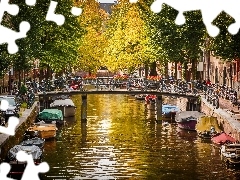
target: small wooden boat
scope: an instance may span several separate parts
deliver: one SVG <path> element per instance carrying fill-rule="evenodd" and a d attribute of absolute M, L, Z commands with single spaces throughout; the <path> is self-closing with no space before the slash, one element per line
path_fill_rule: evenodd
<path fill-rule="evenodd" d="M 217 117 L 209 116 L 204 116 L 200 117 L 197 123 L 196 127 L 197 133 L 198 131 L 198 136 L 202 139 L 210 139 L 214 136 L 219 132 L 221 132 L 221 129 L 218 124 Z"/>
<path fill-rule="evenodd" d="M 211 138 L 211 141 L 216 145 L 220 145 L 220 146 L 225 144 L 237 142 L 236 141 L 234 138 L 227 134 L 223 132 L 222 133 L 218 133 Z"/>
<path fill-rule="evenodd" d="M 20 145 L 25 146 L 30 146 L 34 145 L 39 147 L 40 149 L 44 149 L 43 148 L 45 144 L 45 139 L 36 137 L 34 138 L 28 139 L 23 141 L 23 142 L 20 143 Z"/>
<path fill-rule="evenodd" d="M 203 139 L 210 139 L 215 135 L 218 133 L 216 131 L 212 132 L 211 130 L 209 131 L 205 131 L 207 130 L 203 131 L 199 131 L 198 133 L 198 136 Z"/>
<path fill-rule="evenodd" d="M 37 122 L 45 121 L 43 122 L 48 123 L 53 123 L 53 122 L 55 123 L 56 121 L 56 124 L 64 124 L 64 120 L 62 111 L 58 109 L 43 109 L 45 110 L 41 111 L 37 117 Z"/>
<path fill-rule="evenodd" d="M 37 165 L 41 163 L 42 161 L 43 152 L 42 151 L 38 146 L 33 145 L 29 146 L 15 145 L 14 147 L 9 150 L 7 155 L 8 161 L 8 162 L 11 166 L 10 172 L 9 172 L 8 176 L 11 177 L 22 175 L 24 171 L 27 164 L 27 162 L 21 162 L 16 159 L 16 156 L 19 151 L 22 151 L 27 152 L 27 153 L 32 155 L 35 165 Z"/>
<path fill-rule="evenodd" d="M 58 129 L 56 126 L 56 124 L 52 124 L 40 123 L 35 123 L 35 124 L 27 129 L 26 132 L 31 135 L 32 135 L 33 137 L 36 132 L 37 131 L 39 135 L 38 136 L 39 138 L 48 139 L 56 137 L 56 133 Z"/>
<path fill-rule="evenodd" d="M 240 164 L 240 144 L 238 143 L 234 143 L 232 144 L 226 144 L 221 146 L 221 157 L 228 165 L 232 164 L 230 165 L 235 165 Z"/>
<path fill-rule="evenodd" d="M 179 128 L 186 130 L 195 131 L 196 131 L 196 125 L 198 121 L 198 120 L 200 117 L 206 115 L 203 113 L 201 113 L 197 111 L 184 111 L 176 113 L 175 120 L 177 123 Z"/>
<path fill-rule="evenodd" d="M 212 126 L 211 125 L 210 130 L 198 131 L 198 136 L 203 139 L 210 139 L 215 135 L 218 133 L 216 132 L 214 127 Z"/>
<path fill-rule="evenodd" d="M 76 111 L 76 107 L 71 99 L 58 99 L 56 100 L 52 103 L 50 105 L 51 108 L 55 108 L 61 110 L 63 114 L 63 117 L 71 117 L 75 116 Z"/>

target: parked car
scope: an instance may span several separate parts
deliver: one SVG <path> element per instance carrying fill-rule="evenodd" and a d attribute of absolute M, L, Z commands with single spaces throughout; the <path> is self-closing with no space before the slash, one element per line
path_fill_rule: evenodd
<path fill-rule="evenodd" d="M 6 121 L 9 117 L 13 116 L 18 117 L 19 117 L 19 114 L 20 106 L 17 102 L 16 98 L 17 97 L 8 95 L 6 96 L 0 96 L 0 101 L 5 100 L 7 100 L 9 104 L 9 106 L 7 110 L 6 110 L 4 114 L 5 114 Z"/>

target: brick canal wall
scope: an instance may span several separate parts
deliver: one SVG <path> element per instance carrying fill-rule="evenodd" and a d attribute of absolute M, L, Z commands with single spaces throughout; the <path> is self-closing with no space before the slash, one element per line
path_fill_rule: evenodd
<path fill-rule="evenodd" d="M 217 117 L 218 123 L 222 130 L 227 133 L 229 134 L 230 133 L 232 137 L 233 137 L 237 140 L 240 141 L 240 122 L 231 114 L 225 110 L 220 108 L 218 109 L 217 109 L 204 98 L 204 96 L 202 96 L 201 107 L 201 111 L 207 115 Z"/>
<path fill-rule="evenodd" d="M 13 147 L 14 145 L 19 143 L 22 141 L 25 130 L 34 122 L 36 117 L 38 113 L 38 104 L 39 103 L 35 102 L 31 109 L 26 109 L 23 113 L 19 120 L 20 121 L 16 129 L 16 131 L 15 136 L 11 136 L 4 134 L 0 134 L 0 151 L 1 149 L 0 158 L 1 158 L 0 160 L 3 161 L 9 149 Z"/>

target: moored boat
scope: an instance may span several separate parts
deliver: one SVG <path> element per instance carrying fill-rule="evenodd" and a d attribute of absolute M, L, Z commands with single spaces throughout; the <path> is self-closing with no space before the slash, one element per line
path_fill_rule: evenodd
<path fill-rule="evenodd" d="M 175 105 L 164 104 L 163 106 L 162 104 L 162 111 L 163 117 L 168 118 L 175 118 L 176 113 L 180 111 L 179 107 Z"/>
<path fill-rule="evenodd" d="M 218 133 L 214 130 L 207 130 L 209 131 L 206 130 L 204 131 L 200 131 L 198 132 L 198 136 L 203 139 L 210 139 L 215 135 Z"/>
<path fill-rule="evenodd" d="M 56 133 L 58 129 L 56 126 L 56 124 L 52 124 L 40 123 L 35 123 L 35 124 L 27 129 L 26 132 L 27 133 L 33 136 L 36 132 L 36 131 L 38 132 L 38 136 L 39 138 L 48 139 L 56 137 Z"/>
<path fill-rule="evenodd" d="M 50 107 L 56 109 L 54 108 L 61 110 L 63 114 L 63 117 L 71 117 L 75 116 L 76 111 L 76 107 L 71 99 L 59 99 L 55 100 L 52 104 L 51 102 Z"/>
<path fill-rule="evenodd" d="M 135 95 L 135 99 L 138 100 L 145 100 L 145 97 L 148 95 L 142 94 L 137 94 L 139 95 Z"/>
<path fill-rule="evenodd" d="M 218 124 L 217 118 L 212 116 L 203 116 L 201 117 L 200 117 L 196 126 L 196 129 L 198 133 L 198 136 L 203 139 L 210 139 L 215 135 L 220 132 L 221 132 L 221 129 Z"/>
<path fill-rule="evenodd" d="M 145 100 L 147 104 L 151 103 L 155 103 L 156 101 L 156 97 L 158 96 L 149 94 L 145 97 Z"/>
<path fill-rule="evenodd" d="M 24 171 L 27 164 L 27 162 L 19 162 L 16 158 L 17 153 L 20 151 L 22 151 L 27 152 L 27 153 L 32 155 L 35 165 L 37 165 L 41 163 L 42 161 L 43 152 L 42 151 L 38 146 L 33 145 L 29 146 L 15 145 L 15 146 L 11 148 L 8 152 L 7 156 L 8 160 L 8 162 L 11 166 L 10 172 L 9 172 L 8 176 L 12 177 L 22 175 Z"/>
<path fill-rule="evenodd" d="M 45 144 L 45 139 L 36 137 L 34 138 L 28 139 L 21 142 L 20 145 L 25 146 L 30 146 L 34 145 L 39 147 L 40 149 L 44 149 L 43 148 Z"/>
<path fill-rule="evenodd" d="M 58 109 L 45 109 L 39 113 L 37 117 L 37 122 L 45 121 L 43 122 L 47 123 L 51 123 L 56 122 L 56 124 L 64 124 L 64 120 L 62 111 Z"/>
<path fill-rule="evenodd" d="M 239 165 L 240 163 L 240 144 L 236 143 L 232 143 L 234 144 L 226 144 L 221 146 L 221 156 L 224 161 L 229 165 L 231 164 L 232 165 Z"/>
<path fill-rule="evenodd" d="M 234 139 L 234 138 L 227 134 L 223 132 L 221 133 L 219 133 L 215 135 L 211 138 L 211 141 L 216 145 L 223 145 L 229 143 L 233 143 L 237 141 Z"/>
<path fill-rule="evenodd" d="M 181 112 L 177 112 L 175 117 L 175 121 L 177 122 L 179 128 L 181 129 L 193 131 L 196 131 L 196 125 L 198 121 L 198 120 L 200 117 L 206 115 L 203 113 L 201 113 L 197 111 L 183 111 Z"/>

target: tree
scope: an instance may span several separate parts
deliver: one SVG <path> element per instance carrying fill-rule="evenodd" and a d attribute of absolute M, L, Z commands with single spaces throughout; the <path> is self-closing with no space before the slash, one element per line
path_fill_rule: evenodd
<path fill-rule="evenodd" d="M 24 64 L 29 64 L 29 61 L 33 59 L 40 59 L 41 66 L 49 67 L 53 70 L 57 72 L 61 71 L 66 68 L 70 65 L 74 64 L 79 56 L 79 51 L 78 51 L 80 39 L 82 35 L 82 30 L 79 23 L 77 18 L 70 13 L 73 5 L 73 1 L 65 0 L 59 2 L 56 9 L 55 13 L 64 15 L 66 20 L 63 26 L 59 26 L 54 22 L 50 22 L 45 20 L 48 11 L 49 5 L 49 1 L 45 0 L 41 1 L 42 2 L 37 1 L 36 5 L 32 7 L 27 6 L 24 1 L 16 0 L 12 0 L 12 3 L 19 5 L 20 10 L 19 14 L 15 17 L 11 17 L 10 21 L 10 25 L 14 30 L 18 30 L 20 22 L 24 20 L 28 21 L 30 23 L 31 27 L 30 31 L 27 34 L 27 38 L 21 39 L 17 41 L 19 48 L 19 57 Z M 20 59 L 15 59 L 18 61 Z"/>
<path fill-rule="evenodd" d="M 133 71 L 137 67 L 147 62 L 151 62 L 156 61 L 156 54 L 152 44 L 151 45 L 151 40 L 148 34 L 149 29 L 147 24 L 141 16 L 141 11 L 137 4 L 130 4 L 129 1 L 122 0 L 114 7 L 113 12 L 109 21 L 107 30 L 106 35 L 108 38 L 108 45 L 105 49 L 104 54 L 104 59 L 106 66 L 112 70 L 124 69 L 128 69 L 129 71 Z"/>
<path fill-rule="evenodd" d="M 77 63 L 77 69 L 79 69 L 86 70 L 90 72 L 95 72 L 100 68 L 103 55 L 103 50 L 106 44 L 106 39 L 103 33 L 104 27 L 104 21 L 106 21 L 107 16 L 106 12 L 101 9 L 100 8 L 99 3 L 98 3 L 94 0 L 88 0 L 90 1 L 86 1 L 78 2 L 83 9 L 83 12 L 81 17 L 80 18 L 80 23 L 84 29 L 84 34 L 80 42 L 80 46 L 79 50 L 81 55 Z"/>
<path fill-rule="evenodd" d="M 215 56 L 221 57 L 221 59 L 231 61 L 240 59 L 240 45 L 239 43 L 240 39 L 240 35 L 239 31 L 236 35 L 232 35 L 228 32 L 227 28 L 228 28 L 230 24 L 234 23 L 234 19 L 227 14 L 223 12 L 215 19 L 214 24 L 220 28 L 220 32 L 218 36 L 214 38 L 210 38 L 210 44 L 208 48 L 212 51 Z"/>
<path fill-rule="evenodd" d="M 195 78 L 196 64 L 197 59 L 200 57 L 201 47 L 204 42 L 205 31 L 204 30 L 205 28 L 202 22 L 201 15 L 199 11 L 194 11 L 185 13 L 186 21 L 185 25 L 179 26 L 174 23 L 178 13 L 175 9 L 174 9 L 164 4 L 161 12 L 154 17 L 151 22 L 156 32 L 156 36 L 152 36 L 157 45 L 158 44 L 162 61 L 167 62 L 179 62 L 183 63 L 192 62 L 192 68 L 193 78 Z"/>

